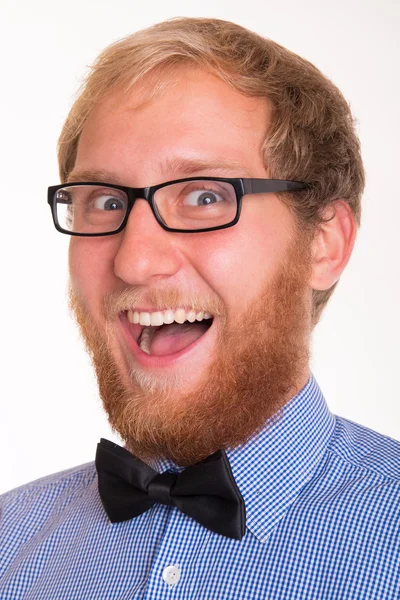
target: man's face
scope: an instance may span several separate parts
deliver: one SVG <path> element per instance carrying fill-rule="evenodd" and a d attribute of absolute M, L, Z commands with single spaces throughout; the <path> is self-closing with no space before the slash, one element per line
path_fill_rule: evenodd
<path fill-rule="evenodd" d="M 70 245 L 70 283 L 71 305 L 94 363 L 101 396 L 111 424 L 134 453 L 143 459 L 167 456 L 182 466 L 195 463 L 217 450 L 242 444 L 307 382 L 308 373 L 311 300 L 309 247 L 295 229 L 293 216 L 276 194 L 245 196 L 239 223 L 224 230 L 189 234 L 164 231 L 156 221 L 146 200 L 137 199 L 124 231 L 116 235 L 94 238 L 72 237 Z M 140 188 L 188 176 L 245 177 L 269 177 L 260 154 L 269 110 L 264 100 L 244 97 L 212 74 L 193 69 L 178 71 L 174 84 L 147 102 L 140 102 L 141 88 L 134 88 L 130 97 L 115 94 L 100 102 L 86 121 L 79 144 L 72 182 L 83 180 L 78 172 L 96 170 L 110 171 L 108 182 Z M 128 308 L 152 312 L 164 306 L 173 309 L 190 306 L 214 314 L 211 327 L 205 332 L 193 324 L 193 339 L 203 334 L 176 357 L 172 354 L 158 358 L 132 349 L 136 343 L 125 314 Z"/>

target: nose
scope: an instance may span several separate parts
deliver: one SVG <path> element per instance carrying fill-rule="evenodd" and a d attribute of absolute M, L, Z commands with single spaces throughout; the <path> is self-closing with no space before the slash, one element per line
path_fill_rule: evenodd
<path fill-rule="evenodd" d="M 178 271 L 181 265 L 180 255 L 176 247 L 176 239 L 177 233 L 165 231 L 157 221 L 148 202 L 140 197 L 135 202 L 128 219 L 127 225 L 118 237 L 120 241 L 114 261 L 114 272 L 121 279 L 131 285 L 141 285 L 148 284 L 155 280 L 170 277 Z"/>

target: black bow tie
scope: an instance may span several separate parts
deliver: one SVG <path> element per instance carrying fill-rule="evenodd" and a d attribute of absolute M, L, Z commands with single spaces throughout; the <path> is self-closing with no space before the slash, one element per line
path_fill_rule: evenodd
<path fill-rule="evenodd" d="M 97 446 L 96 463 L 99 492 L 105 511 L 112 522 L 124 521 L 140 515 L 157 503 L 175 506 L 181 511 L 207 528 L 222 535 L 240 540 L 245 535 L 245 507 L 243 499 L 235 482 L 226 453 L 222 449 L 203 461 L 187 468 L 180 473 L 165 472 L 160 474 L 132 454 L 126 449 L 103 438 Z"/>

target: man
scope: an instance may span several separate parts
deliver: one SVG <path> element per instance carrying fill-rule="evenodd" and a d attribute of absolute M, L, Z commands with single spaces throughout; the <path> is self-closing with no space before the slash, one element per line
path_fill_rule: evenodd
<path fill-rule="evenodd" d="M 125 445 L 121 447 L 102 439 L 93 462 L 39 480 L 2 495 L 0 598 L 93 598 L 306 599 L 395 598 L 399 593 L 399 443 L 330 413 L 309 365 L 311 334 L 350 257 L 360 220 L 364 173 L 350 109 L 338 89 L 309 63 L 280 46 L 229 22 L 204 19 L 177 19 L 143 30 L 107 48 L 99 57 L 64 126 L 59 143 L 60 185 L 49 187 L 49 199 L 56 228 L 70 236 L 70 303 L 96 370 L 100 394 L 111 425 Z"/>

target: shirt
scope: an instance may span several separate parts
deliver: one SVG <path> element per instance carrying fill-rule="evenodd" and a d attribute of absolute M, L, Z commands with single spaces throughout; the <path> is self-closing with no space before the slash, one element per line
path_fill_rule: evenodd
<path fill-rule="evenodd" d="M 99 496 L 94 461 L 26 484 L 1 496 L 0 563 L 0 600 L 129 600 L 134 599 L 209 600 L 337 600 L 361 599 L 388 600 L 400 598 L 400 545 L 399 541 L 400 475 L 400 443 L 353 422 L 332 414 L 312 373 L 305 387 L 294 397 L 246 443 L 227 451 L 233 474 L 244 499 L 246 511 L 246 532 L 242 540 L 231 539 L 208 530 L 174 507 L 158 504 L 132 520 L 112 524 L 105 513 Z M 175 467 L 168 461 L 157 461 L 158 472 Z"/>

